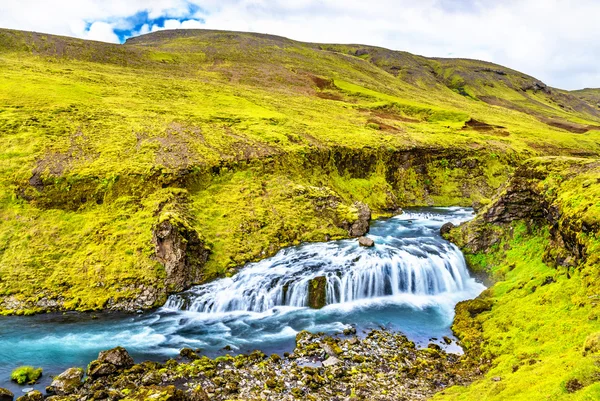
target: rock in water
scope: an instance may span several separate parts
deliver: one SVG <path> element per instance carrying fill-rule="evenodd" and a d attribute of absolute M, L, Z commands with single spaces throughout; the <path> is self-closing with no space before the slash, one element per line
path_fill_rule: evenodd
<path fill-rule="evenodd" d="M 442 227 L 440 229 L 440 233 L 443 237 L 444 236 L 450 232 L 455 226 L 453 223 L 449 222 L 442 225 Z"/>
<path fill-rule="evenodd" d="M 0 401 L 13 401 L 14 399 L 14 394 L 10 391 L 6 389 L 2 388 L 0 388 Z"/>
<path fill-rule="evenodd" d="M 54 378 L 50 386 L 46 387 L 46 392 L 50 394 L 65 395 L 71 394 L 76 390 L 82 385 L 82 379 L 84 373 L 82 369 L 78 368 L 70 368 L 65 371 L 58 376 Z"/>
<path fill-rule="evenodd" d="M 374 245 L 374 241 L 371 239 L 367 237 L 362 236 L 358 238 L 359 245 L 366 247 L 373 247 Z"/>
<path fill-rule="evenodd" d="M 88 376 L 95 378 L 110 375 L 118 371 L 132 367 L 134 365 L 134 361 L 125 349 L 121 347 L 117 347 L 110 350 L 100 352 L 97 360 L 91 362 L 88 368 Z"/>
<path fill-rule="evenodd" d="M 327 280 L 325 276 L 319 276 L 309 281 L 308 296 L 309 300 L 308 301 L 309 305 L 308 306 L 314 309 L 319 309 L 325 306 L 326 302 L 326 296 Z"/>

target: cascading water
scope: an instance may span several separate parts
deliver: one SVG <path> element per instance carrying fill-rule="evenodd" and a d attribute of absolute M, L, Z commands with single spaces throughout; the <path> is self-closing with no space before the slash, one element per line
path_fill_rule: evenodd
<path fill-rule="evenodd" d="M 363 248 L 354 240 L 333 241 L 328 243 L 314 243 L 283 249 L 273 257 L 246 266 L 233 276 L 195 287 L 183 293 L 171 296 L 163 308 L 137 316 L 107 314 L 94 319 L 87 315 L 44 315 L 28 317 L 3 317 L 0 326 L 0 387 L 9 387 L 21 391 L 7 380 L 13 367 L 26 364 L 44 367 L 45 377 L 38 387 L 42 390 L 51 376 L 71 366 L 84 366 L 102 350 L 120 345 L 126 347 L 136 360 L 161 359 L 175 355 L 183 347 L 202 348 L 207 355 L 224 354 L 223 347 L 229 345 L 236 353 L 260 349 L 267 353 L 293 350 L 295 335 L 301 330 L 336 333 L 353 324 L 359 331 L 382 326 L 401 331 L 418 344 L 426 344 L 431 337 L 451 336 L 450 329 L 455 303 L 475 297 L 485 288 L 469 276 L 463 257 L 458 248 L 440 237 L 439 229 L 446 221 L 458 224 L 471 218 L 472 210 L 462 208 L 430 208 L 410 211 L 390 219 L 374 221 L 369 236 L 377 244 L 372 248 Z M 307 307 L 311 280 L 319 277 L 326 279 L 326 306 L 318 310 Z"/>
<path fill-rule="evenodd" d="M 273 257 L 248 266 L 231 278 L 218 280 L 171 297 L 164 308 L 171 310 L 186 310 L 205 313 L 222 313 L 238 311 L 263 312 L 278 306 L 309 307 L 309 284 L 311 280 L 321 276 L 326 278 L 326 297 L 328 305 L 352 302 L 358 300 L 408 294 L 426 296 L 463 291 L 471 280 L 461 253 L 456 246 L 434 237 L 401 238 L 372 235 L 377 245 L 373 248 L 360 247 L 355 240 L 312 244 L 283 250 Z"/>

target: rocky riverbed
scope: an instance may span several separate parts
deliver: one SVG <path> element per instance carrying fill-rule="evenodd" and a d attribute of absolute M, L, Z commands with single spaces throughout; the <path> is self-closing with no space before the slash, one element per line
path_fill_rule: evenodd
<path fill-rule="evenodd" d="M 468 383 L 475 373 L 465 367 L 464 356 L 447 353 L 432 342 L 427 348 L 419 349 L 402 334 L 384 330 L 373 330 L 362 339 L 356 336 L 355 330 L 348 328 L 344 336 L 334 337 L 304 331 L 298 334 L 294 351 L 290 354 L 268 356 L 259 351 L 235 356 L 225 355 L 213 359 L 199 355 L 199 350 L 183 349 L 178 358 L 163 363 L 149 362 L 135 364 L 125 349 L 120 347 L 100 353 L 99 358 L 89 364 L 85 373 L 79 369 L 70 369 L 54 379 L 52 385 L 47 388 L 47 401 L 104 400 L 187 400 L 191 401 L 224 400 L 416 400 L 425 399 L 451 385 Z M 44 398 L 40 392 L 35 391 L 16 399 L 21 401 L 40 400 Z"/>

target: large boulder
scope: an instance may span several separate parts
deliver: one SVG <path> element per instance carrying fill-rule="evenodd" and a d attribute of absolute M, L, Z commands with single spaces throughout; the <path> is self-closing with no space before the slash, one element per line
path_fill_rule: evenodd
<path fill-rule="evenodd" d="M 95 378 L 109 375 L 117 372 L 117 371 L 126 369 L 131 367 L 134 365 L 134 361 L 128 353 L 123 347 L 117 347 L 110 350 L 100 352 L 97 360 L 91 362 L 88 368 L 88 376 Z"/>
<path fill-rule="evenodd" d="M 82 384 L 82 379 L 84 374 L 83 369 L 79 368 L 70 368 L 65 371 L 56 377 L 55 377 L 50 386 L 46 387 L 46 392 L 50 394 L 65 395 L 71 394 L 77 390 Z"/>
<path fill-rule="evenodd" d="M 134 361 L 132 357 L 128 353 L 125 348 L 121 347 L 117 347 L 106 351 L 100 351 L 98 359 L 101 362 L 108 363 L 112 364 L 118 368 L 122 368 L 123 369 L 132 367 L 134 365 Z"/>
<path fill-rule="evenodd" d="M 440 229 L 440 235 L 445 236 L 450 233 L 450 231 L 456 226 L 451 222 L 446 222 Z"/>
<path fill-rule="evenodd" d="M 358 241 L 359 245 L 365 247 L 373 247 L 374 245 L 374 241 L 370 238 L 362 236 L 358 238 Z"/>
<path fill-rule="evenodd" d="M 14 394 L 10 391 L 6 389 L 2 388 L 0 388 L 0 401 L 13 401 L 14 399 Z"/>

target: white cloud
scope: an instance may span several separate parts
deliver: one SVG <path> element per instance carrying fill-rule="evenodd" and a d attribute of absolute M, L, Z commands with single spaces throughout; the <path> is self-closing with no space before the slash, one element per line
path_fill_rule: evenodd
<path fill-rule="evenodd" d="M 498 63 L 537 77 L 551 85 L 571 89 L 582 87 L 600 87 L 600 65 L 597 60 L 600 53 L 600 26 L 597 22 L 600 11 L 600 0 L 580 0 L 573 2 L 556 0 L 326 0 L 70 0 L 23 0 L 0 2 L 0 27 L 30 30 L 115 42 L 115 36 L 110 34 L 109 27 L 127 29 L 127 18 L 141 11 L 147 11 L 150 18 L 168 18 L 162 23 L 138 28 L 140 34 L 160 29 L 206 28 L 271 33 L 305 41 L 371 44 L 428 56 L 446 56 L 476 58 Z M 202 9 L 190 16 L 190 3 Z"/>
<path fill-rule="evenodd" d="M 163 24 L 161 25 L 154 24 L 151 29 L 152 32 L 160 30 L 173 29 L 198 29 L 205 28 L 205 25 L 201 21 L 197 20 L 188 20 L 180 21 L 176 19 L 168 19 L 170 20 L 165 20 Z"/>
<path fill-rule="evenodd" d="M 113 25 L 105 22 L 99 21 L 92 23 L 88 30 L 86 30 L 83 36 L 84 39 L 115 43 L 119 43 L 119 37 L 115 34 Z"/>

